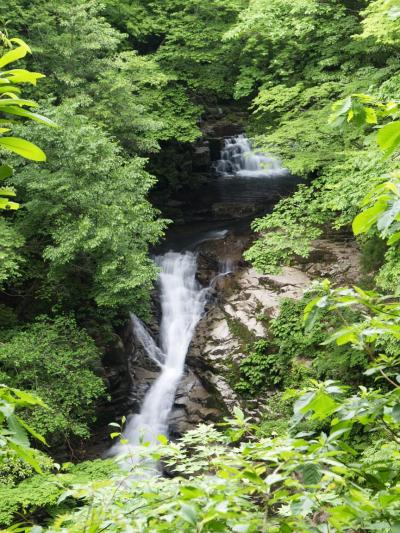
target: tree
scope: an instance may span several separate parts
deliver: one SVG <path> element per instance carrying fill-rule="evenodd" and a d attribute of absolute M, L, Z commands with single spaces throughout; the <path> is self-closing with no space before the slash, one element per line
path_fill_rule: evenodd
<path fill-rule="evenodd" d="M 36 85 L 38 79 L 45 77 L 41 74 L 21 69 L 12 69 L 4 70 L 4 66 L 8 68 L 10 64 L 26 56 L 32 50 L 19 38 L 8 39 L 0 31 L 0 38 L 7 48 L 11 48 L 0 59 L 0 149 L 2 149 L 0 163 L 3 158 L 2 153 L 13 152 L 27 159 L 35 161 L 45 161 L 46 157 L 43 151 L 37 146 L 31 142 L 15 136 L 9 136 L 10 126 L 18 119 L 28 119 L 51 126 L 55 125 L 52 121 L 30 109 L 38 106 L 33 100 L 22 99 L 20 85 L 25 83 Z M 23 238 L 9 223 L 5 218 L 0 217 L 0 229 L 2 236 L 0 244 L 0 284 L 10 277 L 18 274 L 20 260 L 17 250 L 23 245 Z M 15 210 L 19 208 L 19 204 L 9 199 L 16 196 L 15 190 L 8 186 L 2 187 L 0 189 L 0 210 Z M 11 166 L 4 164 L 0 164 L 0 182 L 11 178 L 13 171 Z M 14 44 L 18 45 L 13 48 Z"/>
<path fill-rule="evenodd" d="M 43 434 L 52 445 L 64 443 L 73 437 L 86 438 L 90 435 L 89 426 L 95 419 L 96 401 L 104 395 L 105 389 L 102 379 L 97 374 L 101 364 L 99 352 L 93 341 L 84 330 L 80 329 L 72 318 L 59 316 L 54 319 L 42 317 L 32 324 L 3 333 L 0 348 L 0 381 L 10 386 L 27 391 L 35 397 L 46 398 L 47 409 L 36 408 L 27 416 L 29 424 L 39 433 Z M 43 407 L 37 400 L 38 407 Z"/>
<path fill-rule="evenodd" d="M 29 167 L 20 168 L 13 179 L 24 200 L 24 212 L 18 217 L 17 226 L 30 244 L 29 248 L 34 262 L 39 254 L 45 261 L 39 274 L 42 280 L 41 297 L 62 303 L 69 309 L 75 309 L 94 300 L 99 307 L 134 309 L 144 309 L 152 283 L 156 276 L 156 268 L 148 256 L 149 246 L 155 244 L 163 234 L 165 221 L 156 218 L 158 213 L 147 200 L 147 193 L 156 180 L 144 170 L 145 160 L 137 157 L 126 160 L 118 144 L 106 133 L 77 111 L 77 107 L 67 104 L 49 112 L 60 126 L 61 130 L 36 129 L 36 137 L 51 157 L 46 167 L 37 167 L 33 173 Z M 37 275 L 33 262 L 33 275 Z"/>

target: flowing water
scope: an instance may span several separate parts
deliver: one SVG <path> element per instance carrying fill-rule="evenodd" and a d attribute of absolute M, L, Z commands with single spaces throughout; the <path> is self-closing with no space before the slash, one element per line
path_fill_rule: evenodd
<path fill-rule="evenodd" d="M 208 288 L 202 287 L 196 279 L 197 267 L 197 254 L 194 250 L 205 241 L 224 239 L 229 232 L 223 227 L 219 227 L 217 222 L 213 221 L 210 228 L 196 232 L 192 226 L 186 240 L 184 235 L 178 234 L 178 242 L 173 246 L 181 252 L 168 252 L 155 258 L 160 270 L 158 285 L 161 308 L 161 321 L 158 344 L 143 323 L 135 315 L 131 315 L 132 330 L 136 339 L 142 346 L 146 354 L 160 369 L 160 373 L 145 395 L 140 412 L 130 417 L 122 435 L 128 444 L 117 443 L 110 451 L 110 455 L 131 454 L 130 463 L 139 461 L 136 454 L 141 443 L 156 444 L 158 435 L 168 435 L 168 420 L 173 407 L 177 388 L 184 372 L 185 359 L 197 325 L 203 314 L 208 297 L 216 286 L 219 279 L 233 271 L 236 267 L 228 255 L 220 258 L 219 271 Z M 252 152 L 248 139 L 243 134 L 225 140 L 225 146 L 215 167 L 218 177 L 217 184 L 219 201 L 232 202 L 255 202 L 259 198 L 270 198 L 275 187 L 279 191 L 284 190 L 286 180 L 292 184 L 293 180 L 287 170 L 283 168 L 278 160 L 263 154 Z M 173 242 L 170 237 L 168 243 L 170 247 Z M 154 471 L 154 465 L 150 464 L 150 470 Z"/>
<path fill-rule="evenodd" d="M 224 146 L 221 152 L 221 158 L 216 162 L 215 167 L 217 175 L 224 177 L 261 178 L 280 177 L 288 175 L 287 169 L 283 168 L 279 160 L 271 156 L 258 152 L 253 152 L 250 142 L 243 134 L 224 139 Z"/>
<path fill-rule="evenodd" d="M 156 258 L 160 271 L 158 282 L 160 297 L 162 316 L 160 328 L 160 346 L 157 345 L 142 323 L 137 317 L 133 316 L 132 321 L 134 333 L 149 357 L 161 367 L 161 372 L 145 396 L 140 413 L 131 417 L 122 436 L 130 443 L 126 445 L 118 444 L 112 448 L 112 454 L 127 453 L 134 453 L 134 448 L 142 442 L 156 443 L 158 435 L 168 435 L 168 418 L 174 402 L 175 394 L 184 370 L 185 358 L 197 324 L 202 316 L 209 292 L 209 288 L 203 288 L 196 279 L 197 263 L 197 255 L 192 252 L 179 253 L 169 252 Z"/>

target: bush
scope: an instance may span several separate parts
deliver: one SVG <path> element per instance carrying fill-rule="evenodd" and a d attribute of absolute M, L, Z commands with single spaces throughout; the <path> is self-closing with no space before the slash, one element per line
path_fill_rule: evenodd
<path fill-rule="evenodd" d="M 278 354 L 274 353 L 268 353 L 270 346 L 269 342 L 265 340 L 259 340 L 252 345 L 250 354 L 246 358 L 242 360 L 239 367 L 242 378 L 235 387 L 238 392 L 245 393 L 249 393 L 253 394 L 266 386 L 273 387 L 281 383 L 285 369 L 282 361 Z"/>
<path fill-rule="evenodd" d="M 49 409 L 35 409 L 27 417 L 30 424 L 52 444 L 60 443 L 72 436 L 84 438 L 89 436 L 89 424 L 95 420 L 95 411 L 96 401 L 104 394 L 105 388 L 101 378 L 94 372 L 100 365 L 100 354 L 94 342 L 84 330 L 80 329 L 72 318 L 60 316 L 53 319 L 43 317 L 27 327 L 12 330 L 4 334 L 4 342 L 0 343 L 0 380 L 8 385 L 33 392 L 44 400 Z"/>
<path fill-rule="evenodd" d="M 94 480 L 99 481 L 110 478 L 118 469 L 117 464 L 110 460 L 97 460 L 84 462 L 78 465 L 67 464 L 63 466 L 60 473 L 54 474 L 49 472 L 41 475 L 34 475 L 12 487 L 6 486 L 0 488 L 0 526 L 9 526 L 18 513 L 18 521 L 32 519 L 39 511 L 41 517 L 53 515 L 71 507 L 71 502 L 67 500 L 63 502 L 62 506 L 58 505 L 58 501 L 61 495 L 72 485 L 80 484 L 85 485 Z"/>

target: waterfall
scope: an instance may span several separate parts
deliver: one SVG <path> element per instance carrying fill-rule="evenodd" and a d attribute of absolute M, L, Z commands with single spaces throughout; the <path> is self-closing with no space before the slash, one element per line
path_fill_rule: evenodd
<path fill-rule="evenodd" d="M 141 320 L 137 316 L 132 313 L 130 316 L 131 319 L 132 329 L 136 338 L 140 343 L 151 360 L 157 364 L 161 369 L 165 360 L 165 356 L 161 349 L 157 345 L 155 341 Z"/>
<path fill-rule="evenodd" d="M 202 316 L 207 299 L 209 289 L 203 287 L 196 281 L 197 261 L 197 254 L 190 252 L 180 253 L 170 252 L 156 258 L 156 262 L 160 268 L 159 278 L 158 282 L 162 315 L 160 329 L 160 346 L 158 347 L 147 330 L 137 317 L 132 317 L 133 328 L 137 339 L 142 345 L 149 357 L 161 366 L 161 372 L 145 396 L 140 413 L 130 417 L 122 436 L 128 441 L 128 445 L 116 444 L 110 454 L 134 453 L 134 447 L 143 442 L 156 443 L 158 435 L 167 435 L 168 429 L 168 418 L 173 405 L 177 388 L 184 371 L 185 358 L 197 324 Z"/>
<path fill-rule="evenodd" d="M 279 160 L 266 154 L 252 151 L 251 145 L 248 139 L 242 134 L 224 139 L 224 146 L 221 152 L 221 159 L 215 163 L 215 170 L 217 174 L 222 177 L 262 178 L 286 176 L 288 173 L 287 169 L 283 168 Z"/>

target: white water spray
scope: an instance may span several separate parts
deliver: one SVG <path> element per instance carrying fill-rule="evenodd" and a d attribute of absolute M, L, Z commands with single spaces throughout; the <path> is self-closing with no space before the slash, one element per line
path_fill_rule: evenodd
<path fill-rule="evenodd" d="M 167 435 L 169 414 L 172 409 L 177 388 L 184 371 L 185 358 L 197 324 L 203 314 L 209 289 L 202 288 L 196 279 L 197 263 L 197 255 L 191 252 L 179 253 L 170 252 L 155 259 L 160 268 L 159 283 L 162 317 L 160 331 L 160 347 L 157 347 L 151 336 L 139 319 L 133 316 L 132 321 L 135 335 L 151 359 L 161 366 L 160 374 L 145 396 L 140 413 L 131 417 L 123 433 L 123 437 L 128 441 L 128 445 L 116 444 L 111 451 L 112 454 L 119 454 L 134 453 L 136 447 L 142 442 L 156 443 L 158 435 Z"/>
<path fill-rule="evenodd" d="M 223 177 L 238 177 L 249 178 L 253 177 L 260 178 L 286 176 L 288 173 L 287 169 L 283 168 L 279 160 L 271 156 L 257 152 L 253 152 L 249 141 L 243 134 L 224 139 L 224 146 L 221 152 L 221 159 L 216 162 L 215 167 L 217 174 Z"/>
<path fill-rule="evenodd" d="M 165 361 L 165 355 L 162 351 L 157 345 L 153 338 L 141 320 L 135 315 L 131 314 L 130 316 L 131 320 L 132 328 L 136 338 L 140 343 L 144 349 L 147 356 L 161 368 Z"/>

